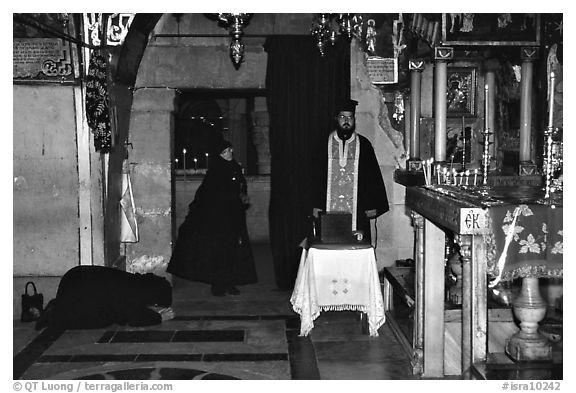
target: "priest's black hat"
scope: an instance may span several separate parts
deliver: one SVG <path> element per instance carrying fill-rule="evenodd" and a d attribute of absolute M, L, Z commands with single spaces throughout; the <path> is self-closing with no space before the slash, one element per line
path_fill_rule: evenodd
<path fill-rule="evenodd" d="M 355 112 L 355 109 L 358 103 L 356 100 L 346 99 L 340 101 L 337 105 L 336 109 L 336 113 L 343 111 L 351 112 Z"/>

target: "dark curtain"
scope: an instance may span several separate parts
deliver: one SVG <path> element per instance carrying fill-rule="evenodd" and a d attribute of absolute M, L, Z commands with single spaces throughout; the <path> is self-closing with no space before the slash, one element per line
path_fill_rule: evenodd
<path fill-rule="evenodd" d="M 335 103 L 350 96 L 350 51 L 348 42 L 342 41 L 331 48 L 322 58 L 312 37 L 300 36 L 278 36 L 268 38 L 264 46 L 268 56 L 266 81 L 268 110 L 270 115 L 271 191 L 269 211 L 270 238 L 277 286 L 282 289 L 292 289 L 296 278 L 301 253 L 300 242 L 311 232 L 312 188 L 311 168 L 313 155 L 326 143 L 328 134 L 333 128 Z"/>

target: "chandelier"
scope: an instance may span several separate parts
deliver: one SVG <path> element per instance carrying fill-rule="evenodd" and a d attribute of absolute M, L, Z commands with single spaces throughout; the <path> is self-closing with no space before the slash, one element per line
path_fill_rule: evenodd
<path fill-rule="evenodd" d="M 321 13 L 314 14 L 311 29 L 311 33 L 316 39 L 316 44 L 322 56 L 325 55 L 327 45 L 334 45 L 343 37 L 350 39 L 355 36 L 359 38 L 362 34 L 363 22 L 361 16 L 349 13 Z"/>
<path fill-rule="evenodd" d="M 208 14 L 213 18 L 217 19 L 221 26 L 227 29 L 232 39 L 230 46 L 230 56 L 236 69 L 238 69 L 243 61 L 244 55 L 244 45 L 241 41 L 241 37 L 243 34 L 243 28 L 247 26 L 253 15 L 252 13 L 218 13 L 216 14 Z"/>

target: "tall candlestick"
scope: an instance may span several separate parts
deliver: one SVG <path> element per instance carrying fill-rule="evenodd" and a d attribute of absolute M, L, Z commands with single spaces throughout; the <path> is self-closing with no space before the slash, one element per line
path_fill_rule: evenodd
<path fill-rule="evenodd" d="M 478 169 L 475 169 L 474 172 L 474 186 L 476 186 L 477 177 L 478 173 Z"/>
<path fill-rule="evenodd" d="M 462 154 L 462 169 L 465 169 L 466 163 L 466 143 L 465 124 L 465 119 L 463 115 L 462 118 L 462 139 L 463 143 Z"/>
<path fill-rule="evenodd" d="M 489 109 L 489 96 L 488 91 L 489 89 L 488 84 L 485 84 L 485 111 L 484 115 L 485 123 L 485 131 L 488 131 L 489 125 L 488 119 Z"/>
<path fill-rule="evenodd" d="M 548 127 L 551 128 L 553 127 L 553 112 L 554 100 L 555 80 L 555 76 L 554 72 L 551 72 L 550 77 L 550 87 L 549 108 L 549 116 Z"/>
<path fill-rule="evenodd" d="M 183 150 L 183 169 L 186 170 L 186 152 L 187 152 L 185 148 Z"/>

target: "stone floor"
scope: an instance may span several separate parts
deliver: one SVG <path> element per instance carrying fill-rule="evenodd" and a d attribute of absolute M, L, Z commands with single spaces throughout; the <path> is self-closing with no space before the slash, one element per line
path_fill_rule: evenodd
<path fill-rule="evenodd" d="M 409 359 L 387 323 L 379 329 L 379 337 L 364 336 L 358 314 L 353 312 L 329 312 L 321 314 L 315 322 L 315 327 L 308 337 L 299 337 L 299 317 L 291 308 L 289 300 L 291 292 L 278 290 L 274 282 L 271 252 L 267 245 L 254 245 L 259 280 L 257 284 L 242 287 L 240 296 L 213 297 L 209 285 L 174 279 L 174 301 L 175 319 L 153 327 L 135 328 L 114 325 L 104 329 L 35 332 L 32 323 L 14 322 L 13 350 L 14 358 L 14 379 L 169 379 L 176 380 L 201 379 L 287 380 L 291 379 L 356 380 L 401 380 L 416 379 L 411 375 Z"/>

